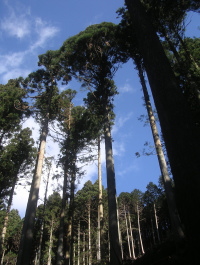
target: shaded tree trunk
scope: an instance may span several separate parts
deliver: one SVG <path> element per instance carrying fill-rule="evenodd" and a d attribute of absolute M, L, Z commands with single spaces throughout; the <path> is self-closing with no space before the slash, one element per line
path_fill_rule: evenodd
<path fill-rule="evenodd" d="M 58 239 L 57 254 L 56 261 L 56 265 L 61 265 L 62 263 L 64 253 L 63 255 L 64 234 L 64 221 L 67 204 L 67 187 L 68 181 L 67 166 L 65 166 L 64 172 L 63 189 L 62 202 L 62 206 L 60 216 L 59 234 Z"/>
<path fill-rule="evenodd" d="M 100 262 L 101 260 L 101 255 L 103 246 L 102 242 L 103 232 L 103 210 L 102 193 L 102 180 L 101 163 L 101 150 L 100 145 L 101 141 L 99 136 L 98 143 L 98 178 L 99 192 L 98 215 L 98 223 L 97 240 L 97 261 Z"/>
<path fill-rule="evenodd" d="M 119 237 L 118 218 L 117 211 L 116 190 L 115 175 L 112 148 L 112 142 L 110 129 L 109 120 L 108 116 L 107 115 L 104 129 L 105 141 L 106 163 L 107 178 L 108 200 L 109 223 L 109 228 L 110 250 L 110 264 L 113 265 L 120 265 L 122 261 L 121 249 L 120 246 Z"/>
<path fill-rule="evenodd" d="M 66 265 L 73 264 L 73 259 L 74 255 L 73 250 L 74 252 L 73 244 L 74 246 L 73 224 L 74 206 L 74 202 L 75 184 L 75 179 L 76 175 L 75 170 L 75 162 L 74 162 L 72 175 L 71 176 L 71 180 L 70 195 L 70 199 L 68 215 L 68 220 L 66 236 L 66 244 L 65 259 L 65 263 Z"/>
<path fill-rule="evenodd" d="M 196 120 L 185 100 L 179 88 L 176 83 L 174 75 L 156 33 L 139 0 L 125 0 L 134 26 L 133 30 L 136 35 L 139 49 L 142 55 L 147 73 L 161 126 L 174 179 L 179 212 L 181 216 L 181 220 L 184 222 L 186 234 L 189 243 L 190 255 L 194 261 L 198 259 L 198 251 L 197 247 L 200 240 L 200 234 L 196 232 L 200 219 L 197 209 L 200 199 L 199 187 L 200 185 L 199 170 L 200 158 L 199 154 L 200 138 L 200 131 L 199 120 Z"/>

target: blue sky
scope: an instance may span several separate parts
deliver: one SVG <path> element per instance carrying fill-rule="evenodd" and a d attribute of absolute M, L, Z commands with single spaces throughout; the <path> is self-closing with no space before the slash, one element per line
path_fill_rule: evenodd
<path fill-rule="evenodd" d="M 80 32 L 90 25 L 100 23 L 104 21 L 118 23 L 116 10 L 125 3 L 121 0 L 84 0 L 47 0 L 1 0 L 0 5 L 0 83 L 5 84 L 9 79 L 21 76 L 26 76 L 31 72 L 37 69 L 38 55 L 44 53 L 48 50 L 54 50 L 58 49 L 66 39 Z M 153 143 L 150 128 L 149 126 L 144 127 L 143 122 L 138 121 L 139 116 L 147 113 L 143 105 L 141 88 L 133 63 L 130 61 L 118 70 L 114 79 L 118 88 L 119 93 L 114 100 L 115 108 L 116 118 L 112 133 L 113 139 L 114 158 L 116 175 L 116 182 L 117 194 L 124 191 L 130 192 L 135 189 L 139 189 L 145 191 L 146 185 L 151 181 L 157 183 L 160 172 L 156 155 L 147 157 L 143 156 L 136 158 L 135 153 L 142 150 L 146 141 Z M 190 13 L 187 20 L 188 25 L 187 35 L 199 37 L 199 16 Z M 95 164 L 88 167 L 88 171 L 81 183 L 89 179 L 95 181 L 97 177 L 97 169 Z M 24 203 L 22 206 L 22 195 L 21 191 L 17 189 L 18 194 L 15 198 L 13 207 L 20 208 L 23 216 Z M 59 150 L 49 139 L 47 151 L 47 155 L 55 154 Z M 106 185 L 104 150 L 102 150 L 103 170 L 103 184 Z M 33 120 L 28 120 L 26 125 L 38 129 Z M 73 89 L 78 89 L 78 84 L 72 83 L 67 86 Z M 74 103 L 78 103 L 83 96 L 81 91 Z M 37 140 L 37 129 L 32 133 Z M 27 195 L 23 193 L 23 203 Z"/>

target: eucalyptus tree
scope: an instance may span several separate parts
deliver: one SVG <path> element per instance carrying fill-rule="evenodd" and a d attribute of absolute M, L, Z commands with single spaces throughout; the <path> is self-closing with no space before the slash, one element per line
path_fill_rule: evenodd
<path fill-rule="evenodd" d="M 185 226 L 186 235 L 190 244 L 190 250 L 191 256 L 195 259 L 196 252 L 195 250 L 199 240 L 199 236 L 194 230 L 198 227 L 199 217 L 196 212 L 197 203 L 200 199 L 198 190 L 199 184 L 199 170 L 197 165 L 200 163 L 199 158 L 199 150 L 200 142 L 199 135 L 200 131 L 199 120 L 193 114 L 185 98 L 180 89 L 177 85 L 175 77 L 158 38 L 149 18 L 145 13 L 144 9 L 139 0 L 129 1 L 131 0 L 125 0 L 134 26 L 132 28 L 137 40 L 139 49 L 143 58 L 145 67 L 151 88 L 161 127 L 166 146 L 167 152 L 175 183 L 176 196 L 181 219 Z"/>
<path fill-rule="evenodd" d="M 41 126 L 41 132 L 37 157 L 30 191 L 27 205 L 23 227 L 17 264 L 29 264 L 31 257 L 32 248 L 33 240 L 33 233 L 36 211 L 40 185 L 42 170 L 45 148 L 49 122 L 56 118 L 59 106 L 58 101 L 58 91 L 54 77 L 54 72 L 47 70 L 41 69 L 37 71 L 32 73 L 31 73 L 23 83 L 24 87 L 33 94 L 32 98 L 36 99 L 34 103 L 35 111 L 34 113 L 36 120 L 40 122 Z"/>
<path fill-rule="evenodd" d="M 83 86 L 90 89 L 87 99 L 85 99 L 86 104 L 90 110 L 97 118 L 99 124 L 103 124 L 104 128 L 104 132 L 106 153 L 107 182 L 108 186 L 109 218 L 110 229 L 109 227 L 111 250 L 111 264 L 121 264 L 121 258 L 119 240 L 118 234 L 117 213 L 116 197 L 115 178 L 114 165 L 112 151 L 112 142 L 110 128 L 113 114 L 112 111 L 113 106 L 112 102 L 115 94 L 117 93 L 116 88 L 112 79 L 121 62 L 125 62 L 127 59 L 121 51 L 117 42 L 116 35 L 118 32 L 117 26 L 111 23 L 103 23 L 95 25 L 89 27 L 84 31 L 66 40 L 60 50 L 60 63 L 65 70 L 71 73 L 82 82 Z"/>

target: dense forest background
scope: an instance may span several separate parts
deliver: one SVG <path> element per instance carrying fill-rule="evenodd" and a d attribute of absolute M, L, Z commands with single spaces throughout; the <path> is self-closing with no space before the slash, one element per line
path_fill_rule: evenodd
<path fill-rule="evenodd" d="M 199 1 L 181 1 L 127 0 L 125 6 L 117 10 L 117 15 L 121 20 L 119 24 L 108 22 L 92 25 L 79 33 L 67 39 L 58 50 L 49 50 L 38 57 L 38 69 L 25 78 L 19 77 L 0 85 L 1 102 L 0 107 L 0 199 L 1 239 L 0 244 L 1 264 L 89 264 L 197 264 L 199 235 L 197 231 L 199 219 L 197 208 L 199 203 L 199 162 L 200 66 L 200 39 L 185 37 L 185 18 L 188 12 L 199 12 Z M 111 135 L 112 128 L 115 122 L 114 99 L 118 91 L 113 79 L 119 67 L 131 60 L 138 75 L 143 94 L 143 103 L 147 112 L 140 118 L 149 125 L 154 142 L 151 148 L 147 142 L 143 151 L 136 152 L 136 157 L 156 155 L 160 169 L 160 176 L 157 183 L 149 182 L 145 191 L 134 189 L 130 192 L 122 192 L 117 196 L 112 144 L 114 140 Z M 11 208 L 16 187 L 20 185 L 30 190 L 24 219 L 19 214 L 18 209 Z M 78 190 L 76 185 L 88 175 L 84 167 L 89 163 L 96 163 L 98 169 L 95 182 L 88 181 Z M 31 128 L 23 128 L 23 123 L 31 117 L 38 123 L 40 135 L 38 142 L 34 143 Z M 55 154 L 45 155 L 47 137 L 56 142 L 60 149 L 58 158 L 54 158 Z M 75 81 L 79 82 L 84 93 L 83 104 L 79 105 L 75 104 L 79 91 L 65 86 Z M 102 184 L 102 146 L 105 147 L 105 173 L 107 182 L 106 189 Z M 46 183 L 43 197 L 38 198 L 42 179 Z M 55 185 L 49 195 L 51 177 Z M 57 170 L 52 172 L 52 166 L 56 162 Z"/>

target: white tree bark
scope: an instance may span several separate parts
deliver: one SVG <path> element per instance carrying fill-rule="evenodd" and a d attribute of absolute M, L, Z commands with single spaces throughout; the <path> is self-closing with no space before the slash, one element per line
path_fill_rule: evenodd
<path fill-rule="evenodd" d="M 130 212 L 128 210 L 128 216 L 129 224 L 131 239 L 132 248 L 132 252 L 133 256 L 132 254 L 133 259 L 136 259 L 135 254 L 134 240 L 132 230 L 131 220 L 130 216 Z"/>
<path fill-rule="evenodd" d="M 138 224 L 138 230 L 140 243 L 142 254 L 146 253 L 144 251 L 142 239 L 140 225 L 140 216 L 138 204 L 137 202 L 137 210 Z"/>

